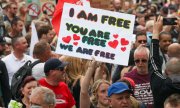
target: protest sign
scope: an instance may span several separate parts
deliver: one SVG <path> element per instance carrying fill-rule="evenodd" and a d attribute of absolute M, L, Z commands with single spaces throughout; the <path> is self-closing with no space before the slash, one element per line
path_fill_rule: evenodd
<path fill-rule="evenodd" d="M 109 11 L 98 9 L 87 7 L 80 6 L 72 4 L 65 3 L 63 9 L 62 20 L 61 18 L 60 32 L 58 37 L 58 41 L 56 49 L 56 53 L 66 55 L 82 58 L 88 59 L 92 59 L 92 56 L 98 61 L 106 62 L 111 63 L 123 65 L 127 65 L 128 63 L 129 56 L 132 38 L 135 18 L 135 16 L 133 15 L 126 14 Z"/>
<path fill-rule="evenodd" d="M 36 16 L 36 17 L 40 14 L 41 10 L 38 4 L 34 3 L 32 3 L 28 5 L 28 10 L 30 11 L 28 11 L 30 16 Z"/>
<path fill-rule="evenodd" d="M 41 5 L 41 9 L 43 13 L 44 11 L 48 16 L 52 17 L 53 14 L 55 10 L 55 0 L 40 0 Z"/>
<path fill-rule="evenodd" d="M 27 21 L 32 21 L 30 20 L 41 18 L 42 15 L 44 14 L 49 15 L 47 16 L 51 18 L 53 16 L 55 9 L 55 0 L 26 0 L 26 5 L 28 8 L 27 20 L 26 18 Z"/>

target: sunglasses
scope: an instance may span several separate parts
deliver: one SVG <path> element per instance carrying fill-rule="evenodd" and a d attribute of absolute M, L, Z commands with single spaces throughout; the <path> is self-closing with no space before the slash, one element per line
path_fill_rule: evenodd
<path fill-rule="evenodd" d="M 64 67 L 59 67 L 54 70 L 64 71 Z"/>
<path fill-rule="evenodd" d="M 138 43 L 147 43 L 147 40 L 138 40 Z"/>
<path fill-rule="evenodd" d="M 141 60 L 141 63 L 147 63 L 147 60 L 145 59 L 137 59 L 133 61 L 136 63 L 140 63 Z"/>

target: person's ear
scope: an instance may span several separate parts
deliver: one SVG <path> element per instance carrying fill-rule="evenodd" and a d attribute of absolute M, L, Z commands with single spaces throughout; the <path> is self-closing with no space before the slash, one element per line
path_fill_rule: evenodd
<path fill-rule="evenodd" d="M 22 87 L 20 90 L 23 95 L 24 93 L 24 89 Z"/>
<path fill-rule="evenodd" d="M 110 108 L 112 107 L 112 102 L 111 98 L 108 98 Z"/>

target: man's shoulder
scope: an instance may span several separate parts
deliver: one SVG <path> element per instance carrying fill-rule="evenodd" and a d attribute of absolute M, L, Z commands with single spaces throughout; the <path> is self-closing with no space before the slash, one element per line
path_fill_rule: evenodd
<path fill-rule="evenodd" d="M 61 86 L 68 87 L 66 83 L 62 81 L 60 83 L 59 81 L 59 86 Z"/>
<path fill-rule="evenodd" d="M 11 60 L 12 56 L 13 58 L 12 53 L 2 58 L 2 61 L 6 62 L 7 61 Z"/>
<path fill-rule="evenodd" d="M 24 58 L 26 58 L 34 61 L 36 59 L 32 59 L 34 58 L 29 55 L 25 54 L 24 53 Z"/>
<path fill-rule="evenodd" d="M 41 83 L 45 82 L 45 78 L 42 78 L 38 80 L 38 81 L 41 86 Z"/>
<path fill-rule="evenodd" d="M 125 75 L 123 76 L 127 77 L 131 77 L 135 75 L 137 71 L 137 69 L 133 69 L 132 71 L 125 73 Z"/>

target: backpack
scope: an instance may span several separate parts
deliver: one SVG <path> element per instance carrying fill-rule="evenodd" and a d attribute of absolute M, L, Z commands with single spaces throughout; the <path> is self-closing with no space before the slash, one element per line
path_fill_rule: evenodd
<path fill-rule="evenodd" d="M 29 59 L 17 72 L 13 75 L 11 83 L 11 88 L 12 98 L 16 100 L 19 100 L 21 97 L 20 89 L 23 81 L 26 77 L 32 75 L 32 69 L 36 64 L 40 63 L 40 60 L 38 60 L 32 63 Z"/>

